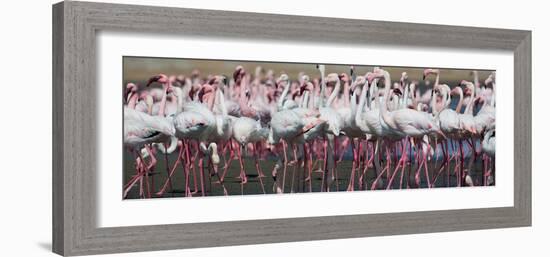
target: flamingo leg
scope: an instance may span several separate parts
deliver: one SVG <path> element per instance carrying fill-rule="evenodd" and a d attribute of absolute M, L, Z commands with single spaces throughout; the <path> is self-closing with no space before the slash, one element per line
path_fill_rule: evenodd
<path fill-rule="evenodd" d="M 263 175 L 264 176 L 260 166 L 259 163 L 261 144 L 259 141 L 257 144 L 256 142 L 255 151 L 255 163 L 258 174 L 258 178 L 261 186 L 261 189 L 264 194 L 266 193 L 262 179 Z"/>
<path fill-rule="evenodd" d="M 379 154 L 380 140 L 377 140 L 374 149 L 374 160 L 373 165 L 376 177 L 371 187 L 371 190 L 375 190 L 379 185 L 378 182 L 380 178 L 383 173 L 383 171 L 378 171 L 378 170 L 380 167 L 380 156 Z"/>
<path fill-rule="evenodd" d="M 286 150 L 288 146 L 287 141 L 286 143 L 283 139 L 282 143 L 283 147 L 283 161 L 284 159 L 283 166 L 283 177 L 281 183 L 282 181 L 282 192 L 284 193 L 285 186 L 286 180 L 286 173 L 288 165 L 288 159 Z"/>
<path fill-rule="evenodd" d="M 245 194 L 244 193 L 244 184 L 248 183 L 247 182 L 247 177 L 244 168 L 244 164 L 242 155 L 245 148 L 245 146 L 244 145 L 239 148 L 238 157 L 239 157 L 240 169 L 240 177 L 241 181 L 240 185 L 241 189 L 241 195 Z"/>
<path fill-rule="evenodd" d="M 195 147 L 196 147 L 195 151 L 196 149 L 195 153 L 191 159 L 189 165 L 193 175 L 193 177 L 194 191 L 190 193 L 192 194 L 196 194 L 198 191 L 197 175 L 196 171 L 195 162 L 197 160 L 199 151 L 198 146 L 198 142 L 196 142 Z"/>
<path fill-rule="evenodd" d="M 463 144 L 463 140 L 459 141 L 460 155 L 460 168 L 458 172 L 457 179 L 457 183 L 460 188 L 462 185 L 462 175 L 464 168 L 464 157 Z"/>
<path fill-rule="evenodd" d="M 328 173 L 327 174 L 328 162 L 328 143 L 326 137 L 323 146 L 324 144 L 324 159 L 323 157 L 324 163 L 322 178 L 321 187 L 320 192 L 326 191 L 327 184 L 326 186 L 327 181 L 326 177 Z"/>
<path fill-rule="evenodd" d="M 190 171 L 191 163 L 193 163 L 193 162 L 190 157 L 190 149 L 191 145 L 189 142 L 189 140 L 187 140 L 185 145 L 186 157 L 186 163 L 182 163 L 183 167 L 183 171 L 185 176 L 185 195 L 189 197 L 193 196 L 192 195 L 190 187 L 190 177 L 191 169 Z"/>
<path fill-rule="evenodd" d="M 422 155 L 422 150 L 419 140 L 415 140 L 416 150 L 415 157 L 418 163 L 418 165 L 417 169 L 415 173 L 415 177 L 416 187 L 419 188 L 420 188 L 421 181 L 420 176 L 420 171 L 422 168 L 423 163 L 424 165 L 424 159 L 423 157 L 421 161 L 420 158 L 421 153 Z"/>
<path fill-rule="evenodd" d="M 354 182 L 356 165 L 358 164 L 358 149 L 356 149 L 354 140 L 352 138 L 351 142 L 351 146 L 353 155 L 352 169 L 351 170 L 349 182 L 348 186 L 347 191 L 353 191 L 354 189 Z"/>
<path fill-rule="evenodd" d="M 388 182 L 386 189 L 387 190 L 391 189 L 392 184 L 395 177 L 400 167 L 405 165 L 406 158 L 406 154 L 402 154 L 406 152 L 405 146 L 407 145 L 401 142 L 401 156 L 397 162 L 395 169 L 392 174 L 391 177 Z M 405 141 L 405 143 L 407 139 L 406 137 Z"/>
<path fill-rule="evenodd" d="M 173 185 L 171 179 L 170 166 L 168 158 L 168 154 L 165 150 L 164 155 L 165 162 L 166 168 L 166 173 L 168 177 L 169 187 L 170 191 L 174 190 L 173 189 Z M 165 143 L 163 143 L 166 150 L 167 148 L 168 150 L 168 145 Z"/>
<path fill-rule="evenodd" d="M 198 163 L 200 176 L 201 191 L 201 195 L 204 196 L 206 195 L 204 183 L 204 157 L 201 156 L 199 159 Z"/>
<path fill-rule="evenodd" d="M 224 194 L 224 196 L 227 196 L 228 194 L 228 192 L 224 184 L 224 183 L 219 174 L 217 165 L 214 164 L 211 157 L 210 159 L 209 157 L 210 166 L 213 167 L 214 171 L 214 173 L 217 177 L 219 182 L 222 187 Z"/>
<path fill-rule="evenodd" d="M 149 178 L 148 178 L 150 170 L 156 163 L 157 161 L 152 152 L 150 148 L 146 146 L 146 149 L 149 154 L 151 158 L 151 161 L 149 165 L 145 168 L 145 172 L 144 177 L 146 185 L 147 193 L 148 198 L 151 198 L 151 186 L 149 182 Z M 142 163 L 145 163 L 142 156 L 140 152 L 138 152 L 138 155 Z"/>
<path fill-rule="evenodd" d="M 326 179 L 327 185 L 327 192 L 329 191 L 333 181 L 336 180 L 337 184 L 336 185 L 336 189 L 338 192 L 338 184 L 337 171 L 335 161 L 335 157 L 334 148 L 335 150 L 334 144 L 335 140 L 335 136 L 329 134 L 328 137 L 327 151 L 328 155 L 328 168 L 330 173 L 330 177 L 327 176 L 327 181 Z"/>
<path fill-rule="evenodd" d="M 230 166 L 232 161 L 233 160 L 235 156 L 235 152 L 233 146 L 232 139 L 230 139 L 229 144 L 228 142 L 229 146 L 230 155 L 229 157 L 226 161 L 224 165 L 224 170 L 222 175 L 221 176 L 221 181 L 223 181 Z"/>
<path fill-rule="evenodd" d="M 141 181 L 142 183 L 142 179 L 144 172 L 143 166 L 140 156 L 139 158 L 139 153 L 136 149 L 135 153 L 137 157 L 136 158 L 136 166 L 135 164 L 136 170 L 136 175 L 133 176 L 127 183 L 123 188 L 124 188 L 123 194 L 123 198 L 126 198 L 133 185 L 139 181 L 140 181 L 140 190 L 139 194 L 141 197 L 143 191 Z"/>
<path fill-rule="evenodd" d="M 426 143 L 427 147 L 427 151 L 424 154 L 423 159 L 424 157 L 423 163 L 424 161 L 424 167 L 425 171 L 426 181 L 428 188 L 432 188 L 431 182 L 429 174 L 428 166 L 427 161 L 427 155 L 429 154 L 430 150 L 431 147 L 429 143 Z"/>
<path fill-rule="evenodd" d="M 445 147 L 443 143 L 444 142 L 446 141 L 442 141 L 441 144 L 442 144 L 441 146 L 443 158 L 442 162 L 438 170 L 438 171 L 434 177 L 432 181 L 432 185 L 435 185 L 437 181 L 438 178 L 443 171 L 446 166 L 448 166 L 448 160 L 446 156 L 445 150 L 444 149 Z"/>
<path fill-rule="evenodd" d="M 309 155 L 308 168 L 308 173 L 307 178 L 303 179 L 308 182 L 309 192 L 312 192 L 312 182 L 313 160 L 314 149 L 313 148 L 313 143 L 308 143 L 308 151 Z"/>
<path fill-rule="evenodd" d="M 181 141 L 177 143 L 181 146 L 179 146 L 180 149 L 178 153 L 178 157 L 172 168 L 168 170 L 168 177 L 162 187 L 160 191 L 155 194 L 160 197 L 161 196 L 165 193 L 167 187 L 169 186 L 171 192 L 173 190 L 171 180 L 171 178 L 177 167 L 181 161 L 183 157 L 184 147 Z M 167 168 L 168 166 L 168 161 L 167 163 Z"/>

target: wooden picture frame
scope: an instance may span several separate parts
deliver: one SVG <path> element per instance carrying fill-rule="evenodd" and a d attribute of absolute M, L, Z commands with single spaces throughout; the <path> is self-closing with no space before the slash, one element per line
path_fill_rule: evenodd
<path fill-rule="evenodd" d="M 174 8 L 83 2 L 66 1 L 53 5 L 53 251 L 62 255 L 78 255 L 157 250 L 330 239 L 418 233 L 527 226 L 531 226 L 531 32 L 527 31 L 358 20 Z M 258 220 L 104 228 L 96 226 L 96 128 L 96 109 L 90 108 L 96 101 L 96 32 L 100 30 L 166 33 L 190 35 L 215 35 L 221 37 L 245 36 L 263 40 L 284 40 L 291 39 L 306 42 L 328 42 L 354 44 L 390 44 L 398 46 L 413 46 L 514 51 L 514 206 L 510 207 L 415 212 Z"/>

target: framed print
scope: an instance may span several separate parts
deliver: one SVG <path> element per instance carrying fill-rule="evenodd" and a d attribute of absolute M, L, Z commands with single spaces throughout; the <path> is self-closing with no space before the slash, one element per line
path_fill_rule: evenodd
<path fill-rule="evenodd" d="M 531 31 L 248 13 L 192 9 L 66 1 L 53 5 L 53 251 L 63 256 L 359 237 L 527 226 L 531 226 Z"/>

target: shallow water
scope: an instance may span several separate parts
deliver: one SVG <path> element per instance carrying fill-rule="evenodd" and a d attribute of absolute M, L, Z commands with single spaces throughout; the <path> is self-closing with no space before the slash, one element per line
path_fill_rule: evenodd
<path fill-rule="evenodd" d="M 240 169 L 238 159 L 233 160 L 225 178 L 224 185 L 230 195 L 240 195 L 263 194 L 254 163 L 254 158 L 245 157 L 244 161 L 245 169 L 249 182 L 241 187 L 239 175 Z M 452 161 L 441 169 L 442 158 L 433 158 L 428 164 L 428 174 L 431 181 L 439 173 L 434 187 L 457 187 L 457 179 L 454 170 L 456 162 Z M 299 165 L 288 166 L 285 182 L 285 193 L 295 192 L 293 193 L 310 192 L 309 182 L 304 181 L 304 168 Z M 349 182 L 352 166 L 351 149 L 348 149 L 343 159 L 337 166 L 337 179 L 332 183 L 330 191 L 346 191 Z M 412 189 L 417 188 L 414 177 L 417 167 L 417 162 L 406 164 L 402 176 L 401 167 L 397 172 L 392 183 L 392 189 L 399 189 L 401 184 L 403 189 Z M 160 190 L 167 177 L 166 163 L 163 154 L 157 154 L 158 163 L 149 177 L 152 197 L 158 197 L 154 193 Z M 470 163 L 469 153 L 465 155 L 464 168 L 473 179 L 475 186 L 483 186 L 483 165 L 482 156 L 478 157 Z M 184 197 L 185 176 L 181 164 L 176 170 L 171 179 L 173 189 L 168 189 L 162 197 Z M 223 196 L 223 190 L 218 181 L 217 176 L 209 176 L 210 168 L 206 163 L 204 176 L 205 182 L 205 195 L 212 196 Z M 276 162 L 272 157 L 265 160 L 260 160 L 260 167 L 265 175 L 262 179 L 267 194 L 273 194 L 274 181 L 271 176 L 271 172 Z M 320 192 L 322 181 L 322 172 L 315 172 L 322 167 L 322 160 L 316 160 L 313 169 L 311 186 L 312 192 Z M 128 182 L 136 172 L 134 168 L 134 159 L 129 152 L 125 152 L 124 175 L 124 183 Z M 196 191 L 192 196 L 201 196 L 200 176 L 198 166 L 195 164 L 196 170 L 190 174 L 189 183 L 192 191 Z M 374 167 L 369 167 L 365 173 L 365 188 L 370 189 L 376 176 Z M 141 199 L 139 192 L 140 187 L 138 181 L 127 194 L 127 199 Z M 394 172 L 396 161 L 392 160 L 389 177 L 385 172 L 381 177 L 385 189 L 388 179 Z M 421 179 L 420 188 L 427 188 L 424 167 L 419 174 Z M 170 167 L 176 162 L 176 154 L 168 155 L 168 160 Z M 221 174 L 227 157 L 220 156 L 221 160 L 218 166 Z M 356 176 L 354 190 L 361 190 Z M 380 159 L 382 168 L 387 164 L 384 159 Z M 147 196 L 147 190 L 144 182 L 144 195 Z M 282 167 L 278 177 L 282 179 Z M 439 147 L 437 157 L 442 155 Z M 295 178 L 293 183 L 292 179 L 293 174 Z"/>

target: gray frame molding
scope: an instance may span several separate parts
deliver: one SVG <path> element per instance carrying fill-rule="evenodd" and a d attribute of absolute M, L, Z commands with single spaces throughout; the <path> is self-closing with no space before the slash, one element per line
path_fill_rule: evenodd
<path fill-rule="evenodd" d="M 531 226 L 531 32 L 527 31 L 358 20 L 190 9 L 66 1 L 53 5 L 53 251 L 62 255 L 78 255 L 267 243 L 434 232 Z M 96 105 L 96 54 L 95 35 L 98 30 L 164 33 L 207 36 L 254 38 L 264 40 L 292 40 L 304 42 L 335 42 L 359 45 L 368 44 L 502 50 L 514 51 L 514 153 L 514 207 L 396 213 L 260 220 L 104 228 L 96 227 L 96 110 L 90 107 Z"/>

